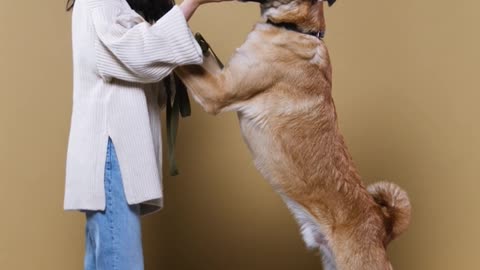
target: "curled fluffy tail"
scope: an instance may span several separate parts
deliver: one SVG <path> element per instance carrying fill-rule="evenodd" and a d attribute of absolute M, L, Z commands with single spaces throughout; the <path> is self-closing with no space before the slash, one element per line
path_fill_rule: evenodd
<path fill-rule="evenodd" d="M 392 240 L 406 230 L 409 226 L 411 214 L 411 205 L 407 193 L 398 186 L 392 183 L 380 182 L 370 185 L 367 189 L 374 199 L 382 208 L 384 215 L 387 228 L 387 233 L 389 233 L 389 240 Z"/>

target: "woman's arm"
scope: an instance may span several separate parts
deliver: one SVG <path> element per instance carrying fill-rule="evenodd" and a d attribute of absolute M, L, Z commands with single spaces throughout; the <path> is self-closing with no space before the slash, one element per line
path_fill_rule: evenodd
<path fill-rule="evenodd" d="M 179 6 L 182 11 L 183 12 L 186 19 L 188 21 L 199 6 L 206 3 L 218 2 L 227 1 L 232 1 L 230 0 L 184 0 Z"/>
<path fill-rule="evenodd" d="M 184 0 L 179 6 L 183 13 L 187 21 L 188 21 L 199 6 L 200 5 L 198 0 Z"/>
<path fill-rule="evenodd" d="M 176 66 L 191 64 L 201 64 L 203 59 L 202 51 L 191 33 L 186 21 L 201 4 L 213 1 L 211 0 L 185 0 L 179 7 L 175 6 L 153 25 L 143 20 L 143 18 L 127 7 L 115 5 L 103 5 L 92 10 L 92 19 L 98 39 L 95 45 L 97 60 L 97 66 L 100 74 L 106 81 L 115 78 L 127 81 L 146 83 L 156 82 L 161 80 L 171 72 Z"/>

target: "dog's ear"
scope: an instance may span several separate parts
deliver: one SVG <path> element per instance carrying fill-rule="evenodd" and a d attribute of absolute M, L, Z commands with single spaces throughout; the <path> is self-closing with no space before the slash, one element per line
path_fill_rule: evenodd
<path fill-rule="evenodd" d="M 336 1 L 337 0 L 327 0 L 329 6 L 332 6 Z"/>

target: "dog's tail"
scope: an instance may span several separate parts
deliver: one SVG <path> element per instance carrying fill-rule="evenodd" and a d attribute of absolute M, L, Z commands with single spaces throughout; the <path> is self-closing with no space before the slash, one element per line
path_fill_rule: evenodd
<path fill-rule="evenodd" d="M 411 205 L 407 193 L 398 186 L 392 183 L 384 182 L 379 182 L 368 186 L 367 190 L 372 196 L 377 204 L 379 204 L 382 208 L 385 220 L 386 227 L 388 235 L 388 242 L 392 240 L 405 231 L 409 226 L 411 215 Z"/>

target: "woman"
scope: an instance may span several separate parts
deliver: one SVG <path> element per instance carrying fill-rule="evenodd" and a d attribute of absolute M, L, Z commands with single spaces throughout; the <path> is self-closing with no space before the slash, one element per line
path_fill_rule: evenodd
<path fill-rule="evenodd" d="M 222 0 L 185 0 L 179 7 L 166 0 L 83 0 L 78 0 L 69 7 L 73 8 L 72 28 L 74 83 L 73 107 L 67 157 L 65 197 L 64 206 L 65 210 L 79 210 L 87 212 L 85 270 L 143 270 L 140 216 L 162 208 L 160 118 L 160 106 L 158 101 L 164 100 L 165 87 L 161 82 L 179 65 L 198 64 L 202 63 L 202 53 L 186 22 L 201 4 Z"/>

